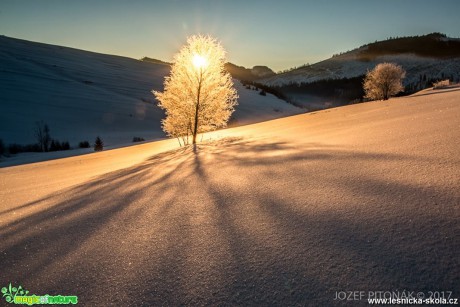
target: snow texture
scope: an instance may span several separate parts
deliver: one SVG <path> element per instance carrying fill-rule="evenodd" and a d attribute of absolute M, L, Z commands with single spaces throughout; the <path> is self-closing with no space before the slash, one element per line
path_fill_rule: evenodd
<path fill-rule="evenodd" d="M 428 90 L 414 96 L 348 106 L 209 133 L 198 148 L 177 149 L 176 140 L 167 140 L 63 159 L 0 169 L 0 261 L 2 265 L 1 286 L 17 280 L 30 291 L 41 293 L 78 295 L 80 304 L 87 306 L 239 305 L 288 306 L 331 306 L 337 291 L 417 291 L 452 291 L 452 297 L 460 298 L 459 231 L 460 209 L 460 142 L 460 88 Z M 366 300 L 352 304 L 367 306 Z"/>

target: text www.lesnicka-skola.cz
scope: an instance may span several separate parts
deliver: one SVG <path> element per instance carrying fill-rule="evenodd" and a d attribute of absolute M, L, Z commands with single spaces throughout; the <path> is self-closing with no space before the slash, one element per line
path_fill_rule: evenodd
<path fill-rule="evenodd" d="M 419 291 L 409 291 L 405 290 L 401 291 L 341 291 L 335 292 L 334 300 L 339 301 L 360 301 L 367 300 L 369 304 L 381 305 L 390 304 L 411 304 L 416 305 L 420 304 L 433 305 L 439 305 L 443 304 L 456 305 L 460 304 L 458 298 L 452 297 L 452 291 L 429 291 L 425 292 Z"/>
<path fill-rule="evenodd" d="M 368 299 L 368 303 L 370 304 L 381 305 L 385 305 L 387 304 L 396 305 L 400 304 L 409 305 L 458 305 L 458 300 L 457 298 L 445 299 L 441 298 L 433 299 L 434 298 L 420 299 L 413 298 L 409 299 Z"/>

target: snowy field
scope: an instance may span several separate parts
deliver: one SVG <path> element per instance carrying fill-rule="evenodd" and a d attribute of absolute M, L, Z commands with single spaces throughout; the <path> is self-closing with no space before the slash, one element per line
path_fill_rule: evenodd
<path fill-rule="evenodd" d="M 342 107 L 214 132 L 207 135 L 195 152 L 191 149 L 178 149 L 176 140 L 167 140 L 63 159 L 0 169 L 0 260 L 2 264 L 1 285 L 19 281 L 27 289 L 40 289 L 43 293 L 78 295 L 81 306 L 168 305 L 281 305 L 333 306 L 337 291 L 417 291 L 453 291 L 452 296 L 460 299 L 460 223 L 460 119 L 460 88 L 439 91 L 427 90 L 414 96 Z"/>
<path fill-rule="evenodd" d="M 130 143 L 134 137 L 141 137 L 147 140 L 157 140 L 165 137 L 160 125 L 165 113 L 158 107 L 151 90 L 162 90 L 164 78 L 169 72 L 169 65 L 150 63 L 124 57 L 96 53 L 58 46 L 43 44 L 0 36 L 0 139 L 7 144 L 13 143 L 26 144 L 35 143 L 34 130 L 36 122 L 42 120 L 48 124 L 51 130 L 51 136 L 61 141 L 69 141 L 71 146 L 76 147 L 80 141 L 94 142 L 97 135 L 101 136 L 107 146 L 123 146 Z M 243 125 L 301 113 L 303 111 L 271 95 L 262 96 L 256 91 L 248 90 L 235 79 L 235 85 L 240 97 L 238 105 L 229 125 Z"/>

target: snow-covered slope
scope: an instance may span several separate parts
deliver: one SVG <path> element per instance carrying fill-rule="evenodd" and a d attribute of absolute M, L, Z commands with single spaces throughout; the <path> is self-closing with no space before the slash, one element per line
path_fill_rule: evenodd
<path fill-rule="evenodd" d="M 290 306 L 326 306 L 343 305 L 331 303 L 338 292 L 355 289 L 368 293 L 379 290 L 403 293 L 417 289 L 428 296 L 430 291 L 452 291 L 452 298 L 460 297 L 459 229 L 460 135 L 460 92 L 459 88 L 436 91 L 430 90 L 414 96 L 353 105 L 214 132 L 206 135 L 212 142 L 199 144 L 197 150 L 179 148 L 176 140 L 165 140 L 76 157 L 0 169 L 0 258 L 2 265 L 0 286 L 16 280 L 33 293 L 66 293 L 78 296 L 79 302 L 85 306 L 239 305 Z M 358 305 L 367 305 L 365 296 Z"/>
<path fill-rule="evenodd" d="M 164 77 L 169 73 L 169 66 L 124 57 L 101 54 L 64 47 L 32 42 L 0 36 L 0 138 L 6 143 L 26 144 L 35 142 L 34 131 L 35 122 L 42 120 L 48 124 L 51 130 L 51 136 L 62 141 L 69 141 L 73 147 L 80 141 L 87 140 L 92 142 L 97 135 L 101 136 L 107 145 L 113 145 L 129 143 L 135 135 L 150 140 L 165 137 L 159 124 L 164 115 L 157 106 L 151 90 L 162 90 Z M 253 91 L 247 90 L 236 81 L 236 87 L 240 96 L 239 105 L 231 121 L 235 124 L 247 124 L 300 113 L 300 109 L 294 107 L 270 95 L 264 97 Z"/>
<path fill-rule="evenodd" d="M 290 84 L 309 83 L 320 80 L 350 78 L 363 75 L 378 64 L 384 62 L 392 62 L 400 64 L 406 70 L 407 75 L 404 81 L 405 85 L 415 84 L 420 80 L 420 76 L 424 76 L 429 79 L 437 79 L 448 78 L 458 81 L 460 77 L 460 40 L 456 38 L 450 38 L 440 33 L 433 33 L 421 36 L 394 38 L 369 44 L 356 49 L 333 57 L 318 63 L 306 66 L 259 81 L 267 85 L 280 86 Z"/>
<path fill-rule="evenodd" d="M 356 77 L 364 74 L 369 70 L 374 68 L 377 64 L 385 62 L 393 62 L 402 66 L 407 71 L 407 76 L 403 83 L 407 84 L 416 83 L 419 79 L 420 75 L 426 75 L 433 78 L 447 78 L 454 75 L 454 79 L 460 78 L 460 58 L 448 59 L 444 59 L 424 57 L 413 54 L 385 55 L 376 57 L 370 61 L 365 61 L 360 58 L 359 54 L 365 47 L 307 66 L 268 78 L 258 81 L 266 85 L 275 86 L 281 86 L 293 83 L 309 83 L 320 80 L 331 79 L 338 79 Z"/>

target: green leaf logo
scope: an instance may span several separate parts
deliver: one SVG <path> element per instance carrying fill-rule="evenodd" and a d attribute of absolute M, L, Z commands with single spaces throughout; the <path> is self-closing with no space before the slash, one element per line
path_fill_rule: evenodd
<path fill-rule="evenodd" d="M 10 282 L 8 286 L 9 287 L 3 287 L 1 290 L 1 294 L 2 292 L 3 296 L 8 303 L 12 303 L 14 302 L 14 298 L 18 295 L 23 296 L 23 295 L 27 295 L 30 292 L 22 288 L 22 286 L 14 287 Z"/>

